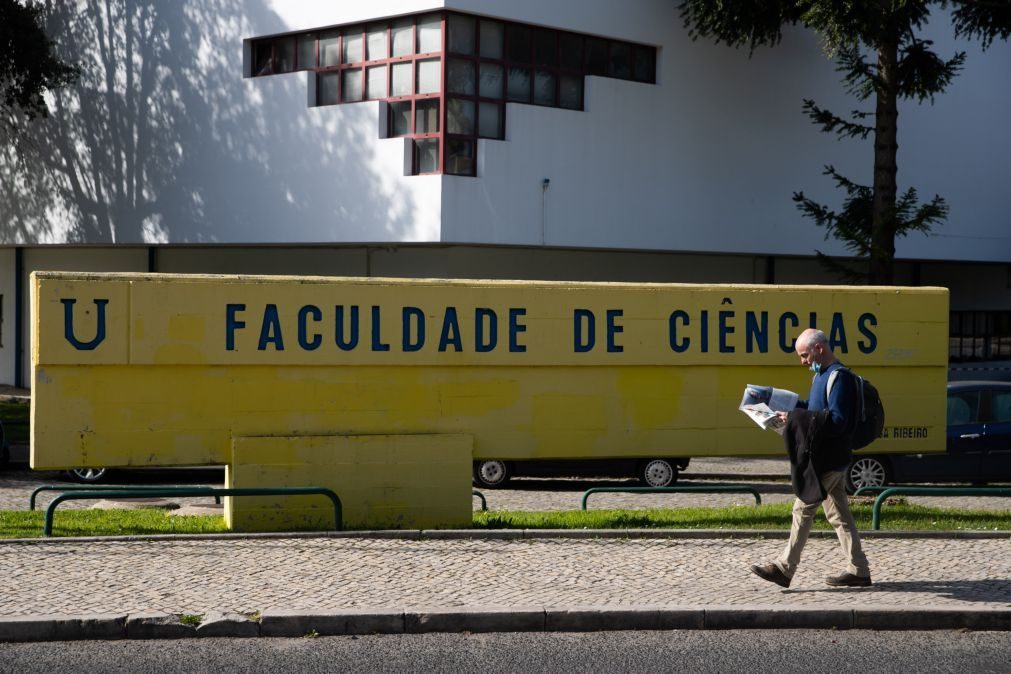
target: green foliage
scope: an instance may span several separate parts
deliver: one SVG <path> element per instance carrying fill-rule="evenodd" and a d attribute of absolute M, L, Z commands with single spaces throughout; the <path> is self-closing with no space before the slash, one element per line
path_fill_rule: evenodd
<path fill-rule="evenodd" d="M 187 534 L 224 533 L 229 531 L 222 516 L 170 516 L 160 509 L 114 510 L 68 510 L 56 510 L 54 518 L 53 535 L 57 537 L 81 537 L 123 535 Z M 44 510 L 30 511 L 0 511 L 0 538 L 35 538 L 43 536 Z"/>
<path fill-rule="evenodd" d="M 189 625 L 194 627 L 199 626 L 202 621 L 202 615 L 198 614 L 182 614 L 180 617 L 180 623 L 184 625 Z"/>
<path fill-rule="evenodd" d="M 79 77 L 80 71 L 76 66 L 63 62 L 54 52 L 55 45 L 44 31 L 44 6 L 33 1 L 26 5 L 16 0 L 0 0 L 0 111 L 4 120 L 11 123 L 22 117 L 29 119 L 48 115 L 48 108 L 44 98 L 45 91 L 63 87 L 73 82 Z"/>
<path fill-rule="evenodd" d="M 864 140 L 873 134 L 875 147 L 874 186 L 858 186 L 829 168 L 825 171 L 846 193 L 842 210 L 836 212 L 795 192 L 794 199 L 802 213 L 826 229 L 826 236 L 841 240 L 850 251 L 873 262 L 866 273 L 817 253 L 823 262 L 852 281 L 892 282 L 895 238 L 914 232 L 928 233 L 948 217 L 948 207 L 940 196 L 920 205 L 913 187 L 900 195 L 896 185 L 897 149 L 894 139 L 898 100 L 932 101 L 949 86 L 966 64 L 966 53 L 959 51 L 946 60 L 933 51 L 933 42 L 918 36 L 934 9 L 950 10 L 955 36 L 980 41 L 985 49 L 995 40 L 1011 37 L 1011 3 L 1007 0 L 897 0 L 890 2 L 866 2 L 858 0 L 790 0 L 751 2 L 744 0 L 712 2 L 708 0 L 684 0 L 680 5 L 681 16 L 693 39 L 706 38 L 735 47 L 775 46 L 781 39 L 783 26 L 796 23 L 816 32 L 822 39 L 826 53 L 834 58 L 845 91 L 862 102 L 874 98 L 878 114 L 853 110 L 850 121 L 817 105 L 813 100 L 804 100 L 803 111 L 823 132 Z M 873 126 L 862 122 L 873 118 Z"/>
<path fill-rule="evenodd" d="M 623 528 L 692 529 L 789 529 L 792 521 L 792 503 L 714 508 L 655 509 L 645 510 L 604 510 L 541 512 L 486 511 L 474 513 L 474 527 L 492 529 L 617 529 Z M 889 530 L 1011 530 L 1011 513 L 1003 511 L 962 510 L 917 506 L 900 502 L 884 506 L 882 521 Z M 851 508 L 859 528 L 870 529 L 873 503 L 853 503 Z M 817 516 L 814 525 L 817 529 L 831 529 L 824 516 Z"/>

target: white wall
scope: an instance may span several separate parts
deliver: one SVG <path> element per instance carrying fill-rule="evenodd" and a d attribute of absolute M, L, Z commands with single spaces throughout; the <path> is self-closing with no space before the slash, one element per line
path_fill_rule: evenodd
<path fill-rule="evenodd" d="M 873 158 L 870 141 L 841 140 L 818 131 L 801 112 L 802 99 L 809 98 L 839 113 L 871 107 L 844 96 L 832 63 L 824 57 L 814 34 L 789 29 L 780 45 L 753 55 L 701 41 L 691 42 L 677 14 L 675 2 L 652 0 L 616 4 L 608 0 L 566 2 L 449 0 L 447 7 L 506 16 L 520 20 L 660 45 L 659 84 L 652 86 L 603 78 L 587 78 L 587 111 L 582 113 L 510 104 L 507 111 L 507 142 L 481 141 L 478 180 L 446 177 L 443 192 L 444 240 L 812 255 L 815 249 L 839 255 L 844 250 L 796 210 L 790 196 L 799 190 L 838 209 L 841 195 L 820 172 L 829 163 L 855 181 L 869 183 Z M 1011 81 L 1006 71 L 1011 45 L 999 42 L 986 53 L 953 40 L 945 17 L 936 19 L 937 49 L 945 57 L 967 47 L 970 55 L 966 70 L 934 105 L 901 104 L 899 122 L 899 191 L 913 185 L 927 201 L 937 192 L 948 200 L 952 215 L 933 238 L 915 235 L 898 241 L 898 257 L 1011 261 L 1011 218 L 1008 214 L 1006 157 L 1011 153 Z M 542 190 L 542 179 L 550 178 L 550 188 Z"/>

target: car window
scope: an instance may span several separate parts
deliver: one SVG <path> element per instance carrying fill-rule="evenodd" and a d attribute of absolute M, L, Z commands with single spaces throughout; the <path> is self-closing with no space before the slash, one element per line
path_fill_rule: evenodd
<path fill-rule="evenodd" d="M 1011 422 L 1011 392 L 995 391 L 992 394 L 992 420 L 997 423 L 1002 422 Z"/>
<path fill-rule="evenodd" d="M 957 391 L 948 393 L 947 404 L 947 424 L 950 426 L 974 423 L 978 417 L 979 401 L 979 391 Z"/>

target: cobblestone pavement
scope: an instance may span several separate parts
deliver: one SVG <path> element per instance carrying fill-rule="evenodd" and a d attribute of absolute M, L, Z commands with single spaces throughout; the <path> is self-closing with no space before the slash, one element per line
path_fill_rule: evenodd
<path fill-rule="evenodd" d="M 0 616 L 151 612 L 203 614 L 213 611 L 248 613 L 269 609 L 328 611 L 352 608 L 424 608 L 495 607 L 505 609 L 533 606 L 584 607 L 672 607 L 708 605 L 763 605 L 790 608 L 870 608 L 881 607 L 974 609 L 1011 607 L 1011 541 L 999 540 L 866 539 L 865 543 L 876 585 L 860 590 L 828 588 L 823 576 L 840 571 L 841 556 L 835 539 L 811 539 L 792 587 L 787 592 L 750 574 L 748 565 L 772 559 L 783 544 L 783 540 L 659 539 L 398 540 L 353 538 L 0 543 Z"/>

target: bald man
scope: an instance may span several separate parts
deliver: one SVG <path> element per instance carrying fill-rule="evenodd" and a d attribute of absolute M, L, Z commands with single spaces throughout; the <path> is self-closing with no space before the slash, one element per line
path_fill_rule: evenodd
<path fill-rule="evenodd" d="M 807 474 L 818 483 L 810 486 L 819 496 L 803 500 L 795 478 L 794 483 L 798 496 L 793 507 L 793 519 L 789 541 L 778 558 L 771 563 L 751 566 L 751 571 L 760 578 L 788 588 L 796 571 L 819 505 L 823 506 L 826 517 L 834 529 L 847 563 L 845 572 L 826 578 L 826 584 L 836 587 L 866 587 L 872 584 L 868 561 L 864 554 L 845 490 L 845 472 L 852 458 L 852 449 L 849 439 L 857 420 L 859 400 L 855 378 L 837 359 L 824 332 L 816 329 L 806 329 L 796 340 L 796 351 L 802 365 L 811 369 L 814 375 L 808 400 L 799 402 L 794 412 L 778 414 L 787 422 L 785 437 L 797 447 L 796 438 L 803 436 L 804 449 L 810 452 L 799 459 L 809 463 Z M 798 473 L 796 451 L 791 451 L 794 473 Z M 836 371 L 830 391 L 828 384 Z M 807 488 L 805 496 L 813 491 Z"/>

